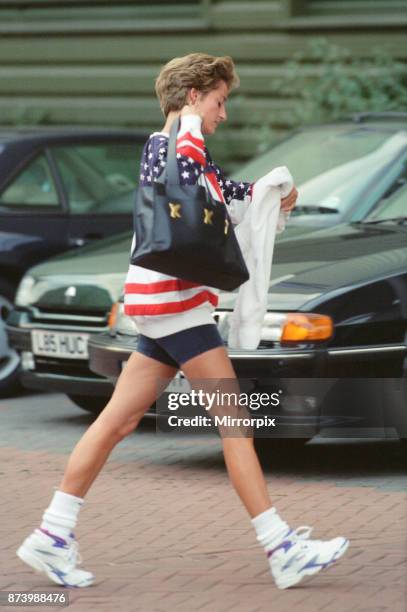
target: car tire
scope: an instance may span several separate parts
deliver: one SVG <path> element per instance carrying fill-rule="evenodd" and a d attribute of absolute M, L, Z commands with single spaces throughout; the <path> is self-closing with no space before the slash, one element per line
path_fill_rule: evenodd
<path fill-rule="evenodd" d="M 109 400 L 109 398 L 102 396 L 94 396 L 76 395 L 68 394 L 69 399 L 77 406 L 84 410 L 85 410 L 94 414 L 99 414 L 104 408 Z"/>
<path fill-rule="evenodd" d="M 18 352 L 11 348 L 9 344 L 5 326 L 5 322 L 8 316 L 9 312 L 13 309 L 13 305 L 15 293 L 15 287 L 1 278 L 0 283 L 0 397 L 3 397 L 15 395 L 22 387 L 20 383 L 20 364 L 21 360 Z"/>
<path fill-rule="evenodd" d="M 400 445 L 402 457 L 407 463 L 407 438 L 400 438 Z"/>
<path fill-rule="evenodd" d="M 256 451 L 260 458 L 266 459 L 277 455 L 282 456 L 288 456 L 293 453 L 300 452 L 311 438 L 255 438 L 254 441 Z"/>

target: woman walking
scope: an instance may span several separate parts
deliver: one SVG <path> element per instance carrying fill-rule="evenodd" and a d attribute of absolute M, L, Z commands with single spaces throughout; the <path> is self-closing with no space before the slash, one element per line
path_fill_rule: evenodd
<path fill-rule="evenodd" d="M 94 576 L 89 572 L 78 568 L 79 558 L 74 532 L 85 495 L 116 445 L 134 431 L 145 413 L 157 398 L 157 379 L 172 379 L 180 367 L 188 379 L 237 379 L 212 315 L 218 299 L 213 289 L 130 264 L 125 286 L 125 313 L 134 318 L 140 333 L 137 349 L 131 356 L 119 378 L 110 401 L 78 442 L 69 459 L 61 482 L 42 518 L 41 524 L 25 540 L 17 552 L 19 558 L 35 569 L 44 573 L 55 583 L 69 587 L 85 587 L 94 583 Z M 181 117 L 176 149 L 181 184 L 201 184 L 211 191 L 213 197 L 228 206 L 232 221 L 239 224 L 252 198 L 253 184 L 226 180 L 222 171 L 212 160 L 204 142 L 204 135 L 212 134 L 227 117 L 225 107 L 229 92 L 240 83 L 232 59 L 195 53 L 171 61 L 163 67 L 156 81 L 156 92 L 166 121 L 162 131 L 153 133 L 146 143 L 141 163 L 140 184 L 148 186 L 160 176 L 166 164 L 169 131 L 174 121 Z M 342 537 L 321 541 L 309 539 L 310 528 L 291 529 L 272 504 L 251 437 L 225 437 L 222 441 L 225 462 L 230 479 L 249 515 L 259 542 L 265 550 L 275 582 L 280 589 L 289 587 L 329 566 L 342 556 L 348 546 L 348 541 Z M 281 203 L 281 210 L 290 211 L 295 205 L 297 193 L 295 189 Z"/>

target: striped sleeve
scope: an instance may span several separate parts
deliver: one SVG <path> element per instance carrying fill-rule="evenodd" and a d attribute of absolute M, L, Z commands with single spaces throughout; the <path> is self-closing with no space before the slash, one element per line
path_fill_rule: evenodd
<path fill-rule="evenodd" d="M 186 115 L 181 118 L 181 123 L 177 138 L 176 149 L 178 157 L 182 156 L 204 168 L 206 164 L 205 145 L 201 129 L 201 118 L 197 115 Z"/>

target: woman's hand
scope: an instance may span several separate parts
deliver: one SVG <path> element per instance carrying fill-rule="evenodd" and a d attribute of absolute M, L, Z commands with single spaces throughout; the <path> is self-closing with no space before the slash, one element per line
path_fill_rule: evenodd
<path fill-rule="evenodd" d="M 280 209 L 285 212 L 289 212 L 295 207 L 297 198 L 298 198 L 298 192 L 297 190 L 294 186 L 290 193 L 286 197 L 281 199 L 281 204 Z"/>

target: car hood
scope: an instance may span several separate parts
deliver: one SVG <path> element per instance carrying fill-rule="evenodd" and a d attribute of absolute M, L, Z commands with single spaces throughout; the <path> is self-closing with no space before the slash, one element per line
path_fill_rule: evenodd
<path fill-rule="evenodd" d="M 132 238 L 132 232 L 124 232 L 79 248 L 71 250 L 53 257 L 35 266 L 30 269 L 30 275 L 37 277 L 58 274 L 85 274 L 126 273 L 128 265 Z"/>
<path fill-rule="evenodd" d="M 347 224 L 321 230 L 275 244 L 272 270 L 268 296 L 268 310 L 310 310 L 317 308 L 319 304 L 354 287 L 407 269 L 407 228 L 388 224 L 373 225 L 369 224 Z M 236 292 L 220 295 L 219 308 L 233 308 L 236 297 Z"/>
<path fill-rule="evenodd" d="M 31 290 L 32 302 L 44 308 L 49 307 L 62 307 L 66 310 L 83 309 L 106 309 L 110 304 L 118 299 L 122 293 L 128 266 L 130 249 L 132 238 L 132 232 L 125 232 L 84 247 L 72 250 L 52 258 L 33 267 L 26 274 L 33 278 L 35 283 Z M 71 290 L 74 296 L 67 300 L 65 292 L 72 287 L 80 288 L 75 291 Z"/>
<path fill-rule="evenodd" d="M 369 224 L 344 224 L 276 243 L 274 253 L 267 307 L 272 310 L 310 310 L 329 297 L 343 292 L 356 285 L 360 285 L 407 268 L 407 227 L 388 224 L 373 225 Z M 126 232 L 53 258 L 30 269 L 29 275 L 44 282 L 61 285 L 90 283 L 106 288 L 110 293 L 112 300 L 118 299 L 122 291 L 128 267 L 132 233 Z M 233 309 L 237 294 L 236 292 L 219 292 L 219 308 Z"/>

